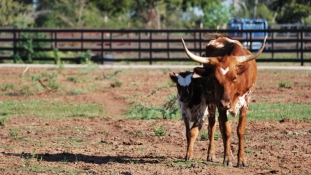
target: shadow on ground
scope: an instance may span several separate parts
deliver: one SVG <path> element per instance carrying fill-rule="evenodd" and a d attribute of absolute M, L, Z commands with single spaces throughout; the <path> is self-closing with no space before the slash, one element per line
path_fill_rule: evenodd
<path fill-rule="evenodd" d="M 98 164 L 117 163 L 121 163 L 126 164 L 128 163 L 143 164 L 147 163 L 152 164 L 156 164 L 161 162 L 167 159 L 163 156 L 150 156 L 136 157 L 132 157 L 124 155 L 118 156 L 93 156 L 82 154 L 75 154 L 64 152 L 63 153 L 51 154 L 47 153 L 43 154 L 39 154 L 23 153 L 22 154 L 16 153 L 1 153 L 7 156 L 14 156 L 23 158 L 27 159 L 34 158 L 38 160 L 38 161 L 57 162 L 78 162 L 93 163 Z"/>

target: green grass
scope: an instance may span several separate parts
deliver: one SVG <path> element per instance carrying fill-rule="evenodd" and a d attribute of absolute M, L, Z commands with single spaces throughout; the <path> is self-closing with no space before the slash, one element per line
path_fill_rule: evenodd
<path fill-rule="evenodd" d="M 36 116 L 45 118 L 50 119 L 56 119 L 70 117 L 106 117 L 106 113 L 102 106 L 98 104 L 72 104 L 63 102 L 55 101 L 4 101 L 0 106 L 1 110 L 0 117 L 19 116 L 27 117 Z"/>
<path fill-rule="evenodd" d="M 289 88 L 287 89 L 291 88 L 291 83 L 287 82 L 279 82 L 278 87 L 281 88 Z"/>
<path fill-rule="evenodd" d="M 262 120 L 267 119 L 276 120 L 280 120 L 284 118 L 294 119 L 305 120 L 311 120 L 311 110 L 310 105 L 304 104 L 260 104 L 254 103 L 250 105 L 248 112 L 248 120 Z"/>
<path fill-rule="evenodd" d="M 154 132 L 155 136 L 165 136 L 167 132 L 163 125 L 162 125 L 159 127 L 154 129 Z"/>

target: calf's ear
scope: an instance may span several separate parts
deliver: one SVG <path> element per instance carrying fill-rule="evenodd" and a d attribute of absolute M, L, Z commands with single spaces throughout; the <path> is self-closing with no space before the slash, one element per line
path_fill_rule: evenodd
<path fill-rule="evenodd" d="M 176 74 L 173 72 L 169 72 L 169 75 L 172 81 L 176 83 L 177 83 L 178 79 Z"/>

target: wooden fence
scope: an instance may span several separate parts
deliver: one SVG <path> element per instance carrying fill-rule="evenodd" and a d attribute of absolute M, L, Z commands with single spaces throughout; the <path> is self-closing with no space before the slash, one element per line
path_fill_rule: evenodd
<path fill-rule="evenodd" d="M 208 30 L 204 29 L 184 30 L 124 30 L 102 29 L 14 29 L 0 28 L 0 62 L 4 63 L 20 61 L 37 63 L 56 62 L 60 60 L 66 63 L 80 63 L 87 58 L 95 62 L 102 64 L 111 64 L 114 62 L 146 62 L 149 64 L 156 62 L 190 62 L 191 60 L 187 58 L 182 46 L 180 38 L 184 38 L 189 50 L 200 55 L 204 52 L 204 46 L 211 38 L 206 34 L 217 32 L 226 34 L 240 41 L 244 46 L 252 51 L 256 51 L 260 47 L 265 35 L 268 35 L 267 43 L 264 52 L 260 57 L 256 59 L 259 62 L 298 62 L 303 66 L 305 62 L 311 62 L 311 29 L 283 30 Z"/>

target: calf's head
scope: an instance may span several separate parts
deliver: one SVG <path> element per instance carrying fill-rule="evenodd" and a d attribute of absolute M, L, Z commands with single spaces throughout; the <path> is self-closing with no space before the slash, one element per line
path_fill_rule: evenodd
<path fill-rule="evenodd" d="M 228 43 L 234 43 L 234 48 L 231 53 L 227 53 L 223 54 L 225 56 L 207 56 L 210 54 L 205 52 L 204 57 L 195 55 L 188 50 L 185 43 L 183 39 L 182 40 L 185 51 L 189 58 L 195 61 L 204 65 L 204 69 L 212 70 L 215 92 L 215 98 L 217 102 L 218 107 L 224 110 L 228 110 L 232 106 L 233 100 L 234 95 L 244 95 L 242 94 L 237 94 L 240 93 L 241 86 L 251 86 L 249 82 L 245 81 L 253 81 L 255 84 L 257 70 L 249 70 L 251 65 L 246 63 L 254 60 L 254 65 L 255 63 L 254 59 L 258 57 L 262 52 L 265 46 L 265 42 L 267 37 L 265 37 L 264 41 L 259 51 L 255 53 L 251 54 L 248 50 L 245 50 L 240 42 L 235 40 L 227 39 Z M 195 69 L 194 72 L 200 75 L 204 74 L 204 70 L 200 69 Z M 220 45 L 218 42 L 213 41 L 213 43 L 217 43 Z M 244 87 L 249 89 L 250 87 Z"/>
<path fill-rule="evenodd" d="M 176 73 L 174 72 L 170 72 L 169 75 L 171 79 L 176 85 L 177 87 L 179 100 L 184 103 L 189 103 L 193 96 L 193 90 L 195 85 L 197 85 L 197 79 L 196 81 L 194 76 L 193 78 L 193 72 L 185 71 L 187 72 L 180 72 Z"/>

